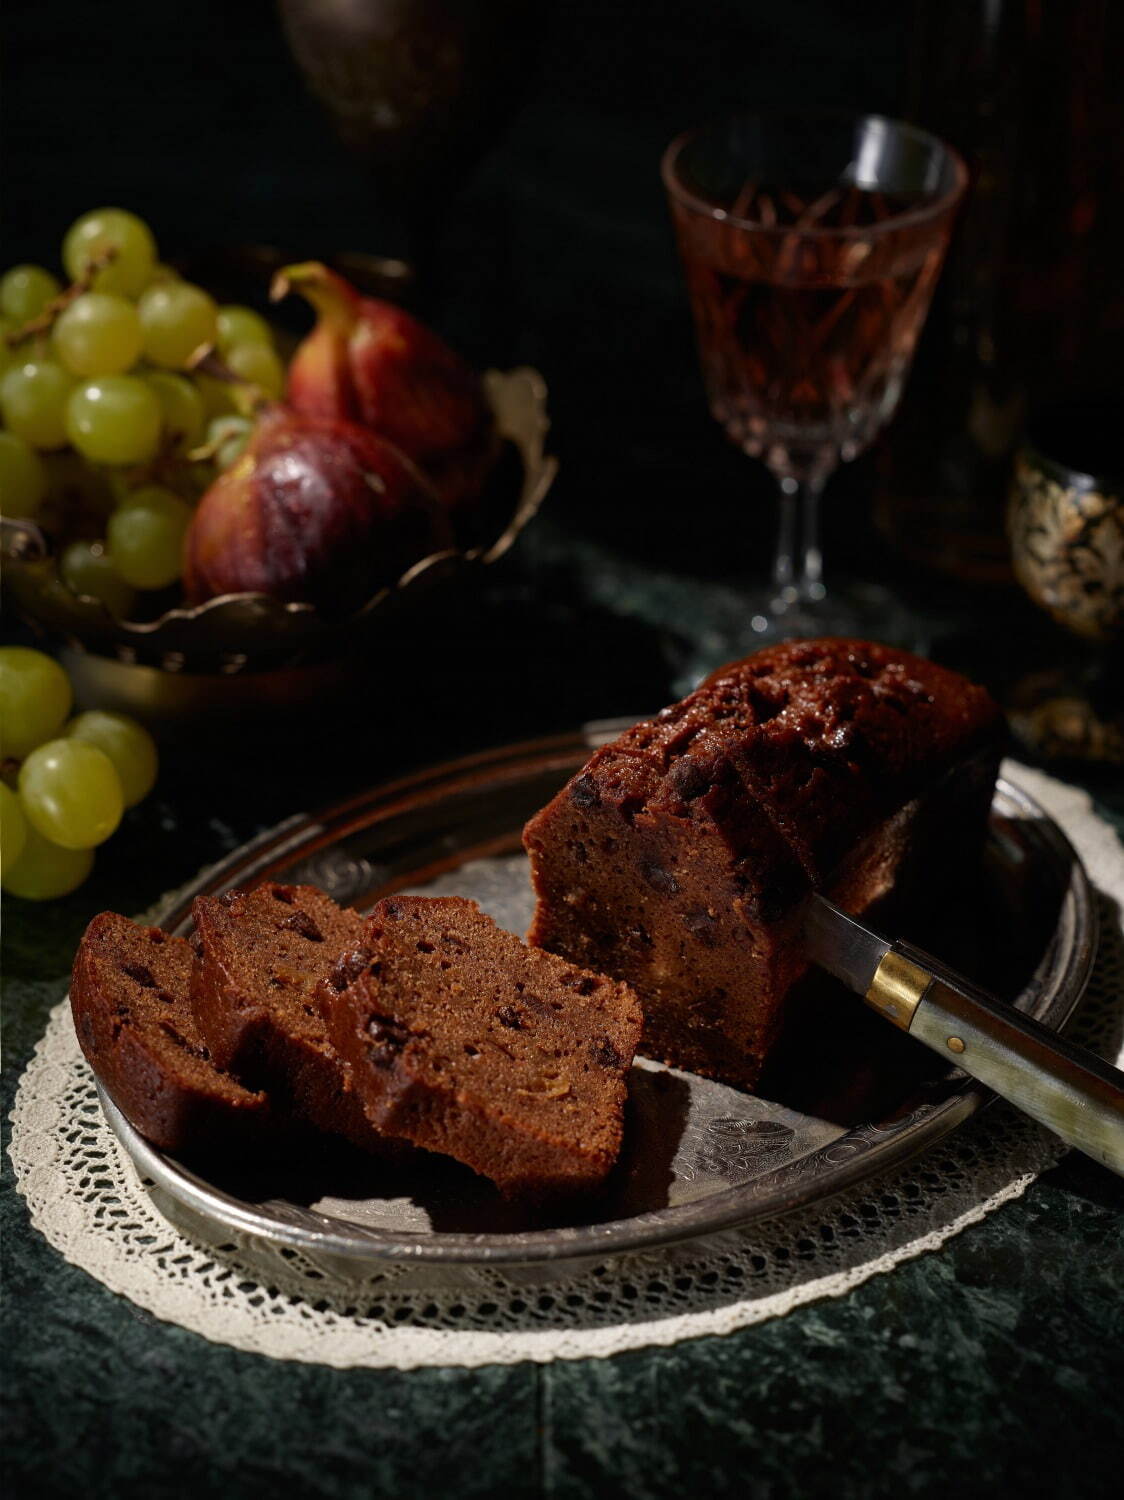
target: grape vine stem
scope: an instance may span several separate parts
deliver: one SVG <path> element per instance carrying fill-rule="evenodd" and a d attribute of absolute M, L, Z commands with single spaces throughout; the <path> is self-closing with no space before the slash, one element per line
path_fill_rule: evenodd
<path fill-rule="evenodd" d="M 116 246 L 109 246 L 92 256 L 83 275 L 50 301 L 37 316 L 4 336 L 6 344 L 13 347 L 33 337 L 49 333 L 55 321 L 67 307 L 79 297 L 92 289 L 97 275 L 117 257 L 118 251 Z"/>

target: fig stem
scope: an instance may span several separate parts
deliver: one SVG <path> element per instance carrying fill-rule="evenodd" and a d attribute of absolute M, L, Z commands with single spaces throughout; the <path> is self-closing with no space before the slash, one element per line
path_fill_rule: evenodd
<path fill-rule="evenodd" d="M 276 302 L 295 291 L 305 297 L 319 314 L 338 326 L 350 329 L 358 319 L 359 295 L 349 283 L 320 262 L 305 262 L 282 268 L 273 277 L 270 289 L 270 300 Z"/>

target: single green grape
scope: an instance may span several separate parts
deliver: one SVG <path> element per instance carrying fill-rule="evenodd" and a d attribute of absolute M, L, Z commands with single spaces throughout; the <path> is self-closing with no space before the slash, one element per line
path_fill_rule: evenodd
<path fill-rule="evenodd" d="M 157 395 L 139 376 L 111 375 L 81 384 L 72 393 L 66 406 L 66 432 L 73 446 L 95 463 L 125 465 L 145 462 L 154 456 L 159 446 L 162 423 L 162 407 Z"/>
<path fill-rule="evenodd" d="M 237 406 L 234 397 L 234 388 L 229 382 L 196 372 L 193 377 L 204 404 L 205 413 L 209 419 L 224 415 L 237 414 Z"/>
<path fill-rule="evenodd" d="M 177 452 L 183 452 L 195 446 L 202 435 L 206 418 L 203 399 L 193 382 L 185 376 L 165 371 L 158 371 L 145 375 L 145 381 L 156 394 L 161 404 L 164 434 Z"/>
<path fill-rule="evenodd" d="M 53 332 L 54 344 L 62 363 L 75 375 L 86 376 L 117 374 L 129 370 L 141 353 L 142 331 L 136 308 L 125 298 L 111 293 L 89 292 L 75 299 L 56 320 Z"/>
<path fill-rule="evenodd" d="M 156 262 L 145 288 L 159 284 L 163 284 L 183 280 L 175 268 L 163 262 Z"/>
<path fill-rule="evenodd" d="M 59 363 L 44 359 L 27 359 L 10 367 L 0 380 L 0 413 L 7 428 L 35 448 L 48 450 L 62 447 L 67 443 L 66 404 L 74 385 L 73 377 Z"/>
<path fill-rule="evenodd" d="M 126 807 L 134 806 L 146 797 L 155 783 L 158 766 L 156 745 L 151 735 L 136 721 L 126 716 L 107 711 L 93 710 L 79 715 L 66 726 L 65 735 L 97 746 L 110 758 L 119 777 Z"/>
<path fill-rule="evenodd" d="M 225 305 L 219 307 L 217 321 L 217 347 L 224 356 L 231 348 L 241 345 L 258 343 L 273 347 L 273 333 L 267 321 L 253 309 L 239 305 Z"/>
<path fill-rule="evenodd" d="M 285 380 L 284 366 L 280 358 L 272 347 L 260 343 L 239 344 L 226 351 L 225 360 L 230 369 L 243 380 L 250 381 L 273 399 L 279 399 L 283 393 Z"/>
<path fill-rule="evenodd" d="M 129 509 L 140 508 L 155 510 L 179 518 L 185 510 L 189 517 L 193 513 L 192 508 L 174 491 L 165 486 L 154 484 L 143 484 L 128 489 L 119 499 L 117 507 L 117 514 Z"/>
<path fill-rule="evenodd" d="M 214 343 L 217 329 L 217 309 L 213 299 L 201 288 L 182 282 L 167 282 L 151 287 L 141 296 L 137 310 L 143 332 L 145 357 L 157 365 L 174 369 L 185 368 L 191 356 L 200 348 Z"/>
<path fill-rule="evenodd" d="M 117 829 L 124 807 L 122 784 L 112 761 L 101 748 L 78 739 L 56 738 L 38 746 L 24 760 L 19 773 L 19 796 L 26 818 L 44 838 L 67 849 L 88 849 L 102 843 Z"/>
<path fill-rule="evenodd" d="M 125 581 L 138 589 L 157 589 L 169 586 L 181 576 L 184 537 L 193 515 L 191 507 L 171 492 L 156 486 L 146 486 L 133 491 L 110 519 L 107 530 L 107 541 L 112 562 Z"/>
<path fill-rule="evenodd" d="M 63 669 L 53 658 L 31 648 L 15 646 L 0 647 L 0 759 L 12 758 L 21 760 L 34 748 L 57 733 L 70 712 L 72 697 L 70 683 Z"/>
<path fill-rule="evenodd" d="M 72 543 L 63 551 L 59 563 L 59 574 L 66 586 L 77 595 L 99 599 L 117 619 L 129 619 L 135 600 L 135 592 L 118 573 L 103 543 L 79 540 Z"/>
<path fill-rule="evenodd" d="M 214 461 L 220 472 L 230 466 L 245 450 L 254 426 L 252 419 L 235 415 L 216 417 L 208 424 L 206 440 L 208 447 L 215 446 Z"/>
<path fill-rule="evenodd" d="M 11 517 L 32 517 L 47 492 L 47 470 L 38 454 L 24 439 L 11 432 L 0 430 L 0 515 Z"/>
<path fill-rule="evenodd" d="M 61 291 L 60 283 L 51 273 L 41 267 L 33 265 L 21 265 L 11 269 L 0 278 L 0 311 L 19 326 L 39 316 L 45 308 Z"/>
<path fill-rule="evenodd" d="M 4 783 L 0 781 L 0 879 L 17 862 L 25 845 L 27 836 L 27 824 L 17 794 Z"/>
<path fill-rule="evenodd" d="M 5 869 L 0 882 L 7 893 L 29 900 L 49 900 L 67 894 L 83 883 L 92 869 L 94 857 L 91 849 L 74 850 L 61 847 L 45 839 L 34 826 L 26 821 L 26 837 L 20 857 L 10 869 Z"/>
<path fill-rule="evenodd" d="M 156 247 L 153 235 L 146 224 L 128 211 L 112 208 L 92 211 L 80 217 L 67 232 L 62 249 L 63 264 L 71 281 L 78 281 L 86 275 L 92 261 L 109 249 L 116 252 L 112 260 L 95 275 L 93 289 L 136 298 L 150 281 L 156 261 Z"/>

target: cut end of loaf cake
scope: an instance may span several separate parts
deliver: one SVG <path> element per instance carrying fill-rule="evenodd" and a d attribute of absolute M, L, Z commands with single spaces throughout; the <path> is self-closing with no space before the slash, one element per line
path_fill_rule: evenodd
<path fill-rule="evenodd" d="M 857 914 L 893 889 L 904 866 L 928 863 L 931 880 L 947 872 L 951 860 L 977 861 L 1004 736 L 1002 716 L 984 689 L 928 661 L 877 643 L 829 639 L 783 643 L 719 670 L 692 694 L 602 747 L 524 831 L 538 901 L 529 940 L 567 959 L 630 982 L 645 1006 L 644 1049 L 649 1055 L 737 1086 L 752 1088 L 778 1032 L 784 1000 L 805 969 L 800 942 L 800 906 L 811 889 L 822 889 Z"/>
<path fill-rule="evenodd" d="M 352 1077 L 375 1127 L 454 1157 L 495 1182 L 507 1196 L 544 1197 L 589 1190 L 602 1182 L 619 1154 L 627 1075 L 642 1025 L 638 1002 L 627 986 L 531 948 L 500 928 L 472 902 L 457 898 L 393 897 L 376 905 L 361 943 L 343 958 L 319 994 L 336 1048 L 351 1063 Z"/>
<path fill-rule="evenodd" d="M 232 1145 L 259 1139 L 271 1115 L 265 1095 L 244 1086 L 215 1067 L 188 1000 L 193 953 L 188 942 L 107 911 L 92 920 L 83 936 L 74 964 L 70 997 L 78 1041 L 90 1066 L 130 1123 L 154 1144 L 171 1151 L 198 1150 L 221 1143 Z"/>

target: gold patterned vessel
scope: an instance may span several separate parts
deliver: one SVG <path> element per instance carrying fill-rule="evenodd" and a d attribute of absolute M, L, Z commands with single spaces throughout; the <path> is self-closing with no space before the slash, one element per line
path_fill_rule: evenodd
<path fill-rule="evenodd" d="M 1014 732 L 1033 752 L 1047 759 L 1113 765 L 1124 764 L 1124 485 L 1115 448 L 1119 413 L 1107 406 L 1064 407 L 1040 417 L 1015 461 L 1007 514 L 1013 571 L 1029 597 L 1075 640 L 1063 642 L 1013 689 L 1008 707 Z"/>
<path fill-rule="evenodd" d="M 1066 466 L 1028 445 L 1017 456 L 1009 499 L 1008 526 L 1015 575 L 1030 597 L 1068 631 L 1092 641 L 1107 642 L 1118 638 L 1124 627 L 1124 485 Z"/>

